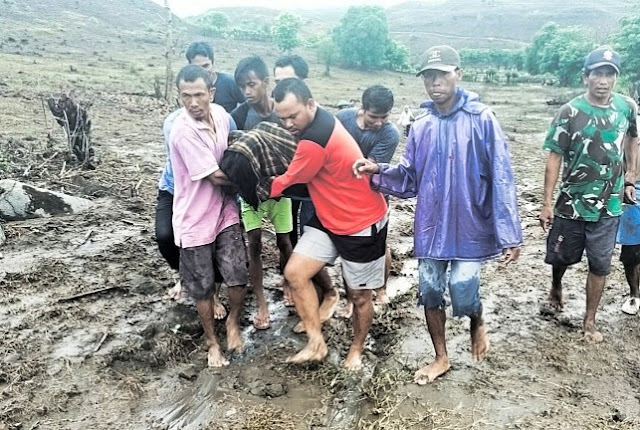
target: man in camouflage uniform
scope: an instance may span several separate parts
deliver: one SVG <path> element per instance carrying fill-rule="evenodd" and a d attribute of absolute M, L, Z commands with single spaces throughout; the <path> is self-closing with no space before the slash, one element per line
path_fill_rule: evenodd
<path fill-rule="evenodd" d="M 583 329 L 586 339 L 595 343 L 603 341 L 603 335 L 596 329 L 595 316 L 610 268 L 623 201 L 633 204 L 635 200 L 636 155 L 637 147 L 636 103 L 628 97 L 612 92 L 620 71 L 620 56 L 612 50 L 601 48 L 591 52 L 585 59 L 583 80 L 587 89 L 584 95 L 578 96 L 560 108 L 553 121 L 543 146 L 550 151 L 546 166 L 543 207 L 540 214 L 540 221 L 543 229 L 551 228 L 547 240 L 547 253 L 545 262 L 552 265 L 552 285 L 549 297 L 551 305 L 558 310 L 562 310 L 562 278 L 568 266 L 579 262 L 586 249 L 589 271 L 586 284 L 587 300 Z M 562 163 L 563 167 L 562 180 L 555 206 L 551 203 Z"/>

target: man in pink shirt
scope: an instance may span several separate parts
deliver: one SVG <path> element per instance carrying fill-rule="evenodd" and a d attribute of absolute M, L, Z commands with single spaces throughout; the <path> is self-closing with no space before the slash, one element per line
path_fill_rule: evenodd
<path fill-rule="evenodd" d="M 228 350 L 239 351 L 243 349 L 243 341 L 239 326 L 247 281 L 247 264 L 246 251 L 239 223 L 238 208 L 234 197 L 224 193 L 221 186 L 228 184 L 218 164 L 227 146 L 229 130 L 229 116 L 222 107 L 209 103 L 213 96 L 210 74 L 201 67 L 190 65 L 181 69 L 176 80 L 180 99 L 186 110 L 175 121 L 170 136 L 170 153 L 174 176 L 173 225 L 176 245 L 180 247 L 180 275 L 182 287 L 195 300 L 203 326 L 208 349 L 208 366 L 213 367 L 227 366 L 229 362 L 222 354 L 215 330 L 214 307 L 213 297 L 215 290 L 214 260 L 227 286 L 231 309 L 226 323 Z"/>

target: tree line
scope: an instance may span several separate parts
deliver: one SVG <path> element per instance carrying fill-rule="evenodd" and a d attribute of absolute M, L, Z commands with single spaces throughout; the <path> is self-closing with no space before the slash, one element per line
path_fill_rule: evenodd
<path fill-rule="evenodd" d="M 337 26 L 325 35 L 314 35 L 302 40 L 300 33 L 303 23 L 300 17 L 288 12 L 282 13 L 272 24 L 254 25 L 244 28 L 231 26 L 226 14 L 216 11 L 200 17 L 197 23 L 213 36 L 235 39 L 267 41 L 274 43 L 281 51 L 289 52 L 300 46 L 306 46 L 314 49 L 320 62 L 325 65 L 325 74 L 329 75 L 331 66 L 338 64 L 344 67 L 366 69 L 387 69 L 397 71 L 411 71 L 408 48 L 390 37 L 387 16 L 382 7 L 364 6 L 350 7 Z M 580 83 L 580 76 L 585 54 L 597 46 L 594 34 L 581 26 L 563 26 L 550 22 L 543 26 L 536 34 L 531 44 L 526 49 L 460 49 L 460 55 L 468 79 L 495 83 L 504 81 L 508 84 L 530 81 L 553 83 L 563 86 L 572 86 Z M 606 43 L 621 54 L 623 61 L 623 80 L 634 83 L 640 76 L 640 14 L 622 18 L 617 32 L 608 37 Z"/>
<path fill-rule="evenodd" d="M 331 66 L 338 64 L 349 68 L 372 69 L 387 69 L 397 71 L 410 71 L 409 52 L 405 46 L 390 37 L 386 13 L 381 7 L 363 6 L 350 7 L 338 25 L 327 34 L 311 36 L 305 39 L 301 38 L 300 33 L 303 23 L 301 18 L 289 12 L 285 12 L 278 16 L 271 26 L 267 24 L 259 25 L 232 26 L 229 17 L 223 12 L 213 11 L 198 18 L 195 24 L 204 29 L 207 35 L 228 39 L 268 41 L 274 43 L 281 51 L 288 52 L 303 45 L 314 49 L 320 62 L 325 65 L 325 74 L 329 75 Z"/>

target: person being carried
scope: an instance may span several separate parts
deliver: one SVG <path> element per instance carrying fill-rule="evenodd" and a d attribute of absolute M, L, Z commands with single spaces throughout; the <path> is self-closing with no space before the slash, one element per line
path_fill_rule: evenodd
<path fill-rule="evenodd" d="M 214 265 L 218 268 L 228 287 L 230 310 L 226 323 L 227 333 L 227 346 L 230 351 L 240 351 L 244 348 L 239 322 L 242 311 L 247 281 L 246 262 L 246 251 L 239 223 L 238 209 L 234 198 L 225 194 L 222 189 L 222 185 L 229 185 L 217 164 L 226 149 L 229 133 L 229 116 L 221 106 L 210 104 L 212 83 L 210 74 L 200 66 L 190 65 L 180 70 L 176 79 L 180 99 L 186 110 L 175 119 L 170 138 L 170 152 L 175 184 L 173 211 L 173 226 L 176 245 L 180 247 L 180 278 L 183 289 L 195 300 L 208 348 L 208 366 L 213 367 L 227 366 L 229 362 L 222 353 L 215 330 L 214 307 L 213 297 L 216 289 Z"/>
<path fill-rule="evenodd" d="M 381 85 L 376 85 L 366 89 L 362 96 L 362 107 L 346 109 L 339 111 L 336 116 L 358 144 L 364 156 L 375 162 L 390 163 L 399 142 L 399 132 L 393 123 L 388 120 L 394 103 L 394 98 L 391 90 Z M 389 276 L 391 264 L 391 253 L 387 246 L 385 258 L 385 283 L 380 289 L 376 290 L 376 301 L 380 304 L 386 304 L 389 300 L 386 294 L 386 283 Z M 347 304 L 341 315 L 347 318 L 351 317 L 353 309 L 353 304 L 347 300 Z"/>
<path fill-rule="evenodd" d="M 337 257 L 341 256 L 343 276 L 347 284 L 347 292 L 355 307 L 353 315 L 354 339 L 343 366 L 351 370 L 361 369 L 365 340 L 373 318 L 372 290 L 384 284 L 384 267 L 387 226 L 387 206 L 383 196 L 369 187 L 366 180 L 353 177 L 351 167 L 354 161 L 362 156 L 361 149 L 338 120 L 325 110 L 317 106 L 307 85 L 296 77 L 281 80 L 274 90 L 275 109 L 285 128 L 299 139 L 298 147 L 286 173 L 273 179 L 271 197 L 281 196 L 290 186 L 306 183 L 317 214 L 306 226 L 285 269 L 285 276 L 291 287 L 296 309 L 302 320 L 308 337 L 308 344 L 299 352 L 287 360 L 292 363 L 323 360 L 328 351 L 321 330 L 320 315 L 327 302 L 326 294 L 321 306 L 310 279 L 328 264 L 333 264 Z"/>
<path fill-rule="evenodd" d="M 354 176 L 371 175 L 371 187 L 384 193 L 402 198 L 417 198 L 414 232 L 414 255 L 418 258 L 419 284 L 419 303 L 424 306 L 427 325 L 435 351 L 435 360 L 415 373 L 414 381 L 421 385 L 431 382 L 448 371 L 451 366 L 446 346 L 445 329 L 446 316 L 444 294 L 448 285 L 454 316 L 470 317 L 471 350 L 474 361 L 482 361 L 490 349 L 479 290 L 482 262 L 502 255 L 507 264 L 519 258 L 522 236 L 517 204 L 516 189 L 506 139 L 491 109 L 479 101 L 478 95 L 459 86 L 462 74 L 459 54 L 452 47 L 444 45 L 431 47 L 425 52 L 422 67 L 418 73 L 431 100 L 423 104 L 428 114 L 415 122 L 410 132 L 404 155 L 398 165 L 377 164 L 367 159 L 357 160 L 353 166 Z"/>
<path fill-rule="evenodd" d="M 558 311 L 563 309 L 562 279 L 568 267 L 581 261 L 585 249 L 589 268 L 586 284 L 586 311 L 583 323 L 583 329 L 586 340 L 596 343 L 603 341 L 603 336 L 596 328 L 595 317 L 610 267 L 624 198 L 627 203 L 635 203 L 636 162 L 638 138 L 636 104 L 631 98 L 612 92 L 620 70 L 620 56 L 608 48 L 599 48 L 588 54 L 584 62 L 583 76 L 586 92 L 570 101 L 559 109 L 546 136 L 543 148 L 549 150 L 545 171 L 543 205 L 539 217 L 542 229 L 549 230 L 545 263 L 552 265 L 552 283 L 549 297 L 550 305 Z M 563 175 L 555 205 L 552 200 L 560 172 L 563 164 Z"/>
<path fill-rule="evenodd" d="M 276 241 L 280 256 L 280 267 L 282 271 L 292 252 L 292 247 L 289 235 L 293 228 L 291 209 L 291 201 L 288 197 L 276 200 L 272 199 L 263 202 L 255 209 L 241 199 L 241 207 L 242 219 L 248 237 L 249 247 L 249 270 L 251 283 L 258 305 L 258 311 L 253 320 L 254 327 L 258 329 L 266 329 L 270 327 L 270 318 L 263 285 L 263 266 L 261 258 L 262 248 L 262 219 L 267 216 L 275 228 L 276 236 Z M 234 76 L 236 84 L 244 94 L 247 100 L 230 113 L 240 130 L 251 130 L 262 121 L 280 124 L 280 121 L 274 111 L 274 102 L 271 97 L 269 73 L 266 64 L 259 56 L 251 56 L 241 60 L 237 65 Z M 282 286 L 286 304 L 291 302 L 289 287 L 285 280 Z"/>

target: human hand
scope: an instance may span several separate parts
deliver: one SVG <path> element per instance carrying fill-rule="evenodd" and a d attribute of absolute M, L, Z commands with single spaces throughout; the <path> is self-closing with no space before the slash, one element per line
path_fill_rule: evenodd
<path fill-rule="evenodd" d="M 624 190 L 624 203 L 631 204 L 635 204 L 636 202 L 636 190 L 634 185 L 625 185 Z"/>
<path fill-rule="evenodd" d="M 352 168 L 354 174 L 357 178 L 361 178 L 363 174 L 366 175 L 371 175 L 379 173 L 380 169 L 379 165 L 368 159 L 362 158 L 355 161 Z"/>
<path fill-rule="evenodd" d="M 542 227 L 545 232 L 552 227 L 554 217 L 553 208 L 545 205 L 541 210 L 539 217 L 541 227 Z"/>

